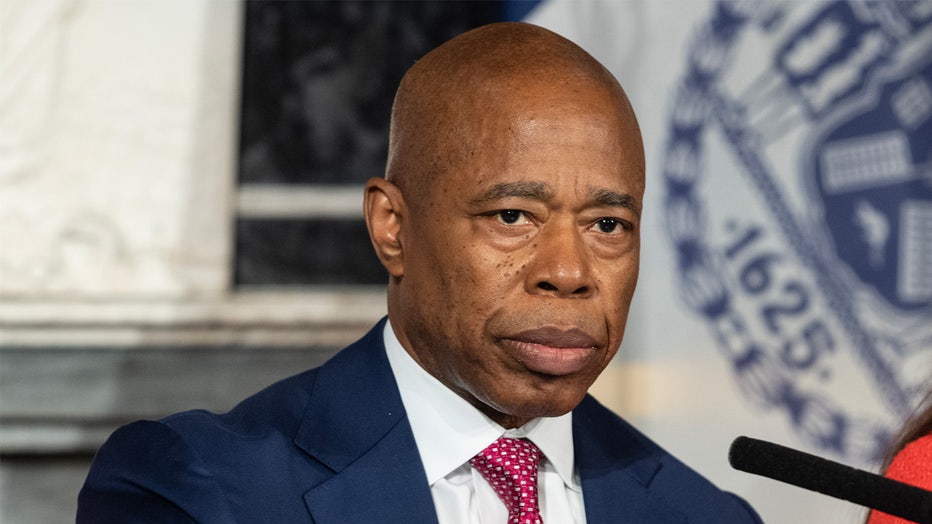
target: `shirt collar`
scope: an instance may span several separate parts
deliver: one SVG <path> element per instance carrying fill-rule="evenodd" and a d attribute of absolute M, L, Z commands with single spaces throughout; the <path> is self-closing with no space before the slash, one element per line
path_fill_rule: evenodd
<path fill-rule="evenodd" d="M 383 334 L 387 355 L 415 438 L 430 486 L 445 477 L 468 461 L 501 435 L 517 438 L 527 438 L 538 446 L 568 488 L 578 491 L 582 488 L 575 476 L 574 451 L 572 431 L 572 412 L 556 417 L 539 417 L 518 428 L 507 430 L 492 420 L 427 372 L 409 355 L 395 335 L 390 322 L 386 322 Z"/>

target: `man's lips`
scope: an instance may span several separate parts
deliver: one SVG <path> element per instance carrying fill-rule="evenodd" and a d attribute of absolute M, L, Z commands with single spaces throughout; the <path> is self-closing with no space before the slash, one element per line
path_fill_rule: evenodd
<path fill-rule="evenodd" d="M 599 345 L 595 339 L 583 330 L 576 328 L 565 330 L 554 327 L 545 327 L 527 330 L 505 337 L 512 340 L 536 344 L 558 348 L 593 348 Z"/>
<path fill-rule="evenodd" d="M 582 370 L 598 352 L 599 344 L 596 339 L 584 331 L 576 328 L 567 330 L 551 327 L 543 327 L 524 331 L 503 337 L 502 341 L 516 353 L 516 357 L 530 370 L 549 375 L 568 375 Z"/>

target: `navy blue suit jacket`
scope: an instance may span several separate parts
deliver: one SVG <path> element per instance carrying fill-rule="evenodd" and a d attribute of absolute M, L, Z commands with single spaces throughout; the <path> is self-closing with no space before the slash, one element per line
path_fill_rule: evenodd
<path fill-rule="evenodd" d="M 287 523 L 429 523 L 437 521 L 427 480 L 382 342 L 383 320 L 362 339 L 336 355 L 323 366 L 282 381 L 245 400 L 228 413 L 219 415 L 203 411 L 183 412 L 159 421 L 139 421 L 118 429 L 99 450 L 79 497 L 77 523 L 104 524 L 114 522 Z M 744 501 L 719 489 L 654 444 L 634 428 L 587 396 L 574 411 L 573 431 L 588 523 L 732 523 L 761 522 Z"/>

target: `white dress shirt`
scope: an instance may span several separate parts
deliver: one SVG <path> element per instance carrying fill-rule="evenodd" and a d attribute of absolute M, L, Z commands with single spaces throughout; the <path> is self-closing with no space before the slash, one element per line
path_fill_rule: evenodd
<path fill-rule="evenodd" d="M 507 522 L 507 509 L 479 472 L 470 467 L 469 460 L 500 436 L 529 439 L 543 451 L 538 477 L 539 505 L 543 521 L 548 524 L 585 524 L 585 514 L 580 480 L 575 468 L 571 412 L 559 417 L 534 419 L 520 428 L 507 430 L 493 421 L 420 367 L 400 344 L 390 325 L 386 323 L 383 335 L 389 362 L 395 377 L 427 477 L 440 524 L 503 524 Z"/>

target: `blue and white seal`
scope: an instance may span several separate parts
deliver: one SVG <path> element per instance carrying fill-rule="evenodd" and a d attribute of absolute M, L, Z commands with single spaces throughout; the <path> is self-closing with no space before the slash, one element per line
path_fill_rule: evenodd
<path fill-rule="evenodd" d="M 706 322 L 722 353 L 729 361 L 742 394 L 760 407 L 782 411 L 796 432 L 816 447 L 858 460 L 874 459 L 889 434 L 930 386 L 932 371 L 932 1 L 874 1 L 806 3 L 734 0 L 717 2 L 708 21 L 699 26 L 689 48 L 688 67 L 673 97 L 663 161 L 665 227 L 675 250 L 682 300 Z M 869 391 L 872 402 L 850 402 L 846 392 Z"/>

